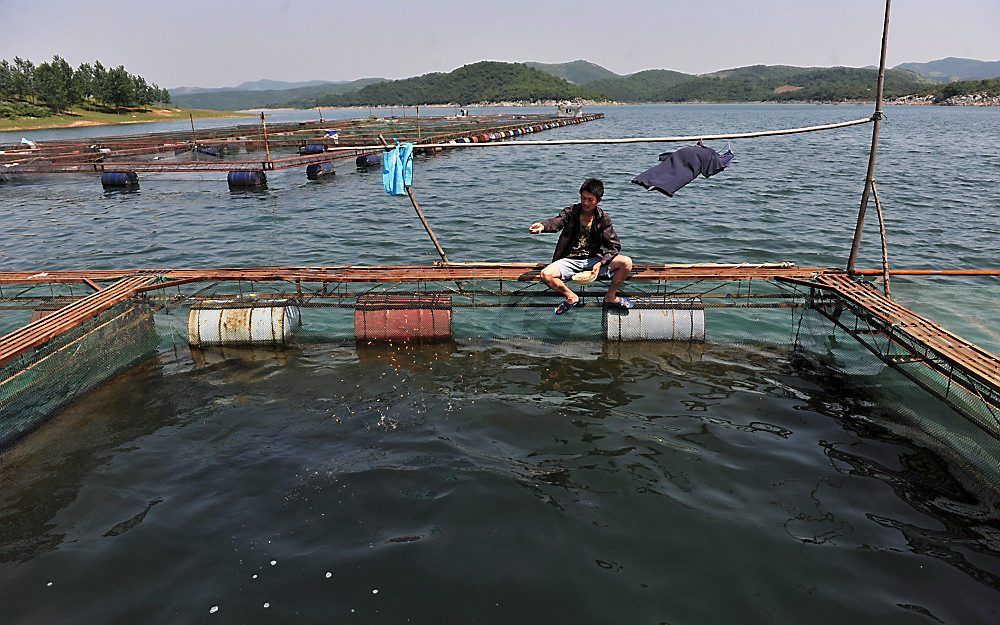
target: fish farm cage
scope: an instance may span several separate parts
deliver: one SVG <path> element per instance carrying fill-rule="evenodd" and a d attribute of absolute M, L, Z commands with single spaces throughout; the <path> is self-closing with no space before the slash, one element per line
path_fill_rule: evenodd
<path fill-rule="evenodd" d="M 130 280 L 120 299 L 43 344 L 0 362 L 0 446 L 10 444 L 44 422 L 59 407 L 139 362 L 182 352 L 193 367 L 235 358 L 276 358 L 314 343 L 353 345 L 359 358 L 406 353 L 409 357 L 434 359 L 467 345 L 641 344 L 653 351 L 664 344 L 735 345 L 794 358 L 833 373 L 872 397 L 871 413 L 890 425 L 948 451 L 973 473 L 993 481 L 1000 473 L 1000 421 L 995 371 L 962 360 L 928 338 L 914 339 L 906 323 L 887 321 L 883 310 L 844 295 L 857 291 L 877 299 L 882 294 L 868 281 L 831 270 L 821 273 L 784 264 L 752 271 L 738 269 L 704 271 L 685 279 L 631 281 L 621 290 L 635 302 L 631 310 L 605 304 L 602 283 L 575 287 L 585 305 L 561 316 L 552 313 L 561 298 L 532 277 L 537 268 L 507 266 L 507 277 L 484 278 L 492 270 L 450 272 L 454 279 L 442 279 L 440 271 L 423 279 L 358 268 L 348 282 L 324 278 L 268 279 L 264 273 L 245 280 L 219 276 L 212 280 L 147 275 L 124 278 L 99 291 L 76 282 L 5 286 L 0 291 L 0 331 L 24 325 L 44 328 L 46 321 Z"/>

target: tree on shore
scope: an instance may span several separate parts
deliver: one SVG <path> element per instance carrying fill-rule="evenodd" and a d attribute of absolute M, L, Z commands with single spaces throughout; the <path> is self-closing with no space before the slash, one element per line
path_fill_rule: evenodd
<path fill-rule="evenodd" d="M 29 100 L 34 94 L 34 66 L 31 61 L 15 56 L 12 77 L 12 90 L 14 95 L 23 100 Z"/>
<path fill-rule="evenodd" d="M 56 113 L 60 113 L 82 99 L 76 88 L 77 84 L 74 80 L 74 71 L 66 60 L 56 55 L 51 62 L 42 63 L 35 70 L 35 88 L 39 99 L 48 106 Z"/>
<path fill-rule="evenodd" d="M 30 61 L 15 56 L 13 63 L 0 59 L 0 102 L 9 101 L 8 105 L 0 106 L 0 117 L 22 114 L 33 116 L 40 113 L 17 113 L 24 110 L 39 111 L 32 104 L 43 104 L 56 114 L 66 111 L 73 106 L 90 102 L 114 108 L 119 114 L 125 109 L 151 105 L 157 102 L 169 103 L 170 96 L 168 91 L 148 82 L 144 77 L 131 74 L 122 65 L 108 70 L 99 60 L 92 64 L 82 63 L 75 71 L 63 57 L 56 55 L 51 60 L 36 66 Z"/>

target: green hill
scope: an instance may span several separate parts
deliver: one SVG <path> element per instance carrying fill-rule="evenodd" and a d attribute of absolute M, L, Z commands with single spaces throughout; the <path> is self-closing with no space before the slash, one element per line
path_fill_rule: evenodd
<path fill-rule="evenodd" d="M 359 90 L 368 85 L 385 81 L 383 78 L 364 78 L 355 81 L 314 85 L 288 89 L 254 90 L 230 90 L 183 94 L 172 94 L 172 102 L 180 106 L 212 110 L 241 110 L 259 108 L 272 108 L 296 106 L 296 102 L 316 99 Z"/>
<path fill-rule="evenodd" d="M 596 81 L 587 85 L 588 88 L 614 100 L 635 102 L 648 101 L 667 101 L 672 99 L 670 89 L 682 82 L 698 78 L 692 75 L 669 70 L 647 70 L 624 76 L 620 76 Z"/>
<path fill-rule="evenodd" d="M 524 64 L 530 67 L 579 85 L 585 85 L 598 80 L 619 78 L 619 75 L 603 67 L 584 60 L 576 60 L 565 63 L 551 64 L 536 62 L 525 62 Z"/>
<path fill-rule="evenodd" d="M 255 81 L 246 81 L 234 87 L 191 87 L 181 86 L 168 89 L 172 97 L 202 93 L 210 93 L 230 91 L 242 91 L 283 90 L 327 84 L 335 84 L 335 81 L 321 80 L 316 80 L 296 82 L 290 82 L 267 79 L 263 79 Z"/>
<path fill-rule="evenodd" d="M 938 82 L 964 81 L 982 79 L 1000 78 L 1000 61 L 983 61 L 964 58 L 949 57 L 924 63 L 905 63 L 898 65 L 893 69 L 904 69 L 912 71 Z"/>
<path fill-rule="evenodd" d="M 728 102 L 751 101 L 838 100 L 874 98 L 878 71 L 867 69 L 845 68 L 803 68 L 788 66 L 766 66 L 758 65 L 720 71 L 700 76 L 693 76 L 665 70 L 651 70 L 608 81 L 599 81 L 589 84 L 588 88 L 610 98 L 621 101 L 645 102 L 656 101 L 709 101 Z M 892 97 L 925 91 L 930 81 L 912 72 L 901 70 L 888 70 L 886 78 L 886 96 Z"/>
<path fill-rule="evenodd" d="M 943 102 L 949 98 L 956 96 L 961 96 L 975 94 L 983 94 L 987 96 L 994 97 L 1000 96 L 1000 78 L 993 79 L 966 81 L 956 81 L 936 88 L 930 91 L 934 96 L 934 102 L 938 103 Z"/>
<path fill-rule="evenodd" d="M 406 79 L 383 82 L 366 86 L 357 92 L 300 101 L 296 104 L 302 106 L 366 106 L 370 105 L 471 104 L 479 102 L 553 100 L 595 97 L 593 92 L 523 64 L 485 61 L 461 67 L 449 73 L 433 73 Z"/>
<path fill-rule="evenodd" d="M 463 105 L 481 102 L 586 99 L 609 99 L 624 102 L 670 102 L 701 101 L 734 102 L 757 101 L 853 100 L 874 98 L 878 71 L 868 68 L 812 68 L 759 65 L 728 69 L 699 76 L 668 70 L 648 70 L 621 77 L 597 65 L 584 61 L 556 64 L 529 64 L 485 61 L 464 66 L 451 72 L 440 72 L 399 80 L 369 78 L 347 83 L 334 83 L 281 90 L 249 91 L 228 91 L 179 95 L 173 99 L 176 105 L 217 110 L 236 110 L 269 107 L 293 107 L 439 104 L 454 103 Z M 886 72 L 886 96 L 890 98 L 914 94 L 929 94 L 936 83 L 911 71 L 893 69 Z M 587 84 L 575 84 L 555 73 Z M 605 77 L 591 80 L 597 74 Z"/>

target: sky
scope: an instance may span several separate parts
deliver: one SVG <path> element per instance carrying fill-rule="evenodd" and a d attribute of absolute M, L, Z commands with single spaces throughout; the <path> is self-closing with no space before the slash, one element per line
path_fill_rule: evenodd
<path fill-rule="evenodd" d="M 756 64 L 808 66 L 861 66 L 878 65 L 884 0 L 704 0 L 700 2 L 664 0 L 509 0 L 488 3 L 471 0 L 292 1 L 220 0 L 114 1 L 0 0 L 0 57 L 11 61 L 16 55 L 40 63 L 58 54 L 74 65 L 99 59 L 105 66 L 121 66 L 163 87 L 193 86 L 221 87 L 264 78 L 288 81 L 323 80 L 340 81 L 368 77 L 402 78 L 437 71 L 448 71 L 479 60 L 561 62 L 584 58 L 622 75 L 646 69 L 670 69 L 691 74 Z M 887 65 L 955 57 L 1000 61 L 1000 0 L 896 0 L 892 5 Z"/>

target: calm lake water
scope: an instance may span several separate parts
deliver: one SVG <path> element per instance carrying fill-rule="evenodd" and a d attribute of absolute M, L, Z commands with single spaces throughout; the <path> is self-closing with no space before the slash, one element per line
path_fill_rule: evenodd
<path fill-rule="evenodd" d="M 476 343 L 388 350 L 356 349 L 352 342 L 309 343 L 283 353 L 238 352 L 194 359 L 182 342 L 81 398 L 0 458 L 0 603 L 3 623 L 513 623 L 995 623 L 1000 621 L 1000 502 L 996 485 L 969 476 L 961 459 L 883 426 L 892 411 L 861 385 L 787 349 L 722 344 L 609 346 L 596 340 L 582 343 Z M 529 236 L 526 225 L 574 201 L 581 180 L 594 175 L 607 183 L 605 200 L 628 254 L 640 262 L 795 262 L 800 265 L 844 266 L 850 245 L 872 132 L 867 125 L 832 132 L 732 143 L 737 161 L 712 179 L 698 179 L 670 199 L 628 183 L 669 147 L 649 145 L 485 149 L 416 159 L 414 190 L 451 259 L 461 261 L 536 261 L 550 258 L 554 236 Z M 382 194 L 378 172 L 359 172 L 345 162 L 334 179 L 309 183 L 301 170 L 269 173 L 265 193 L 229 193 L 223 174 L 142 174 L 139 193 L 104 193 L 95 177 L 58 175 L 13 179 L 0 186 L 0 268 L 9 269 L 428 263 L 437 259 L 407 200 Z M 890 261 L 897 267 L 997 267 L 1000 224 L 1000 109 L 888 108 L 876 176 L 887 213 Z M 822 124 L 868 116 L 871 107 L 803 105 L 659 105 L 603 108 L 607 119 L 544 133 L 544 138 L 706 134 Z M 994 351 L 1000 343 L 996 279 L 893 281 L 897 299 Z M 144 131 L 133 128 L 7 133 L 0 141 Z M 877 227 L 871 210 L 860 266 L 879 267 Z M 310 119 L 314 112 L 282 112 L 275 119 Z M 324 111 L 327 115 L 364 116 L 366 111 Z M 930 400 L 914 392 L 912 410 Z"/>

